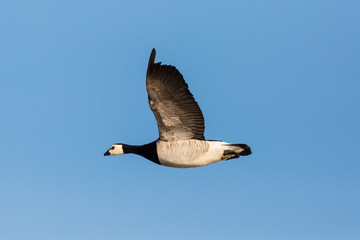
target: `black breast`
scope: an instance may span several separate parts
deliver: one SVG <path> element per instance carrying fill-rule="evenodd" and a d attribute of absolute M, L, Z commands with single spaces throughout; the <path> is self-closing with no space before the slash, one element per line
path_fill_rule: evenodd
<path fill-rule="evenodd" d="M 155 141 L 148 144 L 137 146 L 123 144 L 123 149 L 124 153 L 131 153 L 139 155 L 157 164 L 161 165 L 161 164 L 158 158 L 156 145 L 156 141 Z"/>

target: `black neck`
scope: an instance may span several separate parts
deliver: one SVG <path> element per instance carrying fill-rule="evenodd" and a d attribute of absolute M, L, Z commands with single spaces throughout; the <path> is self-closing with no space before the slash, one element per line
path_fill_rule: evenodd
<path fill-rule="evenodd" d="M 148 144 L 142 145 L 136 146 L 138 145 L 129 145 L 123 144 L 123 149 L 124 153 L 131 153 L 139 155 L 155 163 L 160 164 L 157 153 L 156 144 L 156 142 L 155 141 Z"/>

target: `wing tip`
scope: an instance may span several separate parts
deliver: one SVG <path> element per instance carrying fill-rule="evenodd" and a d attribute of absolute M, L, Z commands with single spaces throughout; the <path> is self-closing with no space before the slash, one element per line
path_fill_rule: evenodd
<path fill-rule="evenodd" d="M 148 71 L 152 65 L 153 65 L 155 60 L 156 52 L 155 48 L 152 49 L 149 59 L 148 67 Z"/>
<path fill-rule="evenodd" d="M 153 65 L 155 60 L 156 52 L 155 48 L 153 48 L 150 55 L 149 60 L 147 72 L 148 75 Z"/>

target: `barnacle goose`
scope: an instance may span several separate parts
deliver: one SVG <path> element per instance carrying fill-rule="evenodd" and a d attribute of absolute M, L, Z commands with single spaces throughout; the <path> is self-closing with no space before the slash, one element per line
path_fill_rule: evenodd
<path fill-rule="evenodd" d="M 205 140 L 204 133 L 204 119 L 200 108 L 195 100 L 181 74 L 174 66 L 166 65 L 162 65 L 161 62 L 155 63 L 155 59 L 156 51 L 153 49 L 150 56 L 148 66 L 146 80 L 146 86 L 148 94 L 148 99 L 150 107 L 155 116 L 157 122 L 159 133 L 159 138 L 155 141 L 148 144 L 138 146 L 123 144 L 113 144 L 104 154 L 104 156 L 131 153 L 137 154 L 157 164 L 170 167 L 185 168 L 198 167 L 229 159 L 237 158 L 251 154 L 251 148 L 245 144 L 231 144 L 221 141 Z"/>

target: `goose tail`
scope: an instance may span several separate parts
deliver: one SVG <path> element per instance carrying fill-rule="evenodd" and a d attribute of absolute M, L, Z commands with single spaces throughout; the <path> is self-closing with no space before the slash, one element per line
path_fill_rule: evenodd
<path fill-rule="evenodd" d="M 236 158 L 238 158 L 241 156 L 246 156 L 252 154 L 251 149 L 248 145 L 244 144 L 229 144 L 226 150 L 224 150 L 222 160 L 228 160 Z"/>
<path fill-rule="evenodd" d="M 248 145 L 244 144 L 230 144 L 233 148 L 234 146 L 234 151 L 237 153 L 241 156 L 246 156 L 251 154 L 252 153 L 251 149 Z"/>

